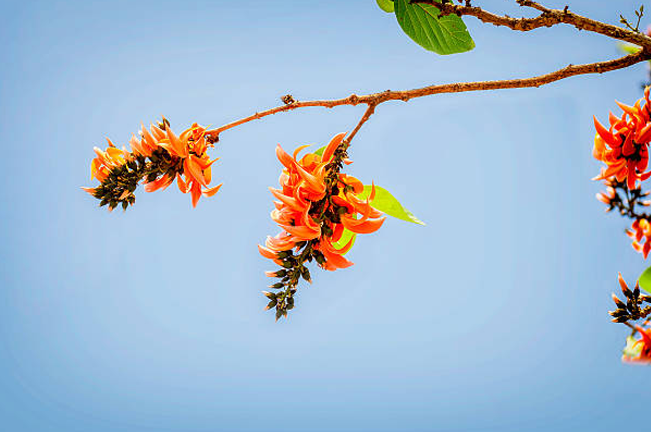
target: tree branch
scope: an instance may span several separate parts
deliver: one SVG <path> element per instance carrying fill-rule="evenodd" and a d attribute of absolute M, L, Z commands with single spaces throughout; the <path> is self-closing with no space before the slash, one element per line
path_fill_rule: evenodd
<path fill-rule="evenodd" d="M 478 7 L 458 5 L 450 3 L 443 3 L 439 0 L 411 0 L 412 3 L 435 5 L 441 12 L 441 16 L 454 14 L 460 16 L 466 15 L 476 17 L 481 21 L 499 26 L 504 26 L 517 31 L 529 31 L 543 27 L 551 27 L 561 23 L 571 25 L 578 29 L 601 34 L 617 40 L 625 41 L 639 46 L 651 51 L 651 38 L 645 34 L 604 23 L 573 13 L 566 8 L 562 10 L 552 9 L 545 7 L 536 2 L 528 0 L 516 0 L 519 5 L 534 8 L 542 13 L 536 18 L 515 18 L 493 14 Z"/>
<path fill-rule="evenodd" d="M 333 108 L 339 106 L 365 104 L 369 106 L 367 113 L 369 118 L 375 107 L 380 104 L 389 101 L 398 100 L 406 102 L 412 99 L 436 94 L 507 89 L 539 87 L 557 81 L 574 76 L 597 73 L 602 73 L 625 68 L 644 61 L 651 59 L 651 50 L 642 49 L 637 53 L 613 60 L 580 65 L 571 65 L 556 71 L 543 75 L 528 78 L 491 81 L 456 83 L 429 86 L 412 90 L 396 91 L 388 90 L 384 92 L 360 96 L 353 94 L 345 98 L 329 100 L 297 101 L 260 112 L 211 130 L 206 132 L 213 140 L 217 140 L 220 133 L 240 125 L 275 114 L 308 107 L 318 107 Z M 362 117 L 364 121 L 359 124 L 355 133 L 368 118 Z"/>
<path fill-rule="evenodd" d="M 537 18 L 514 18 L 494 14 L 472 6 L 467 1 L 465 6 L 448 3 L 441 3 L 441 0 L 411 0 L 411 3 L 429 4 L 441 9 L 441 15 L 448 15 L 452 14 L 474 16 L 483 22 L 506 27 L 516 31 L 528 31 L 543 27 L 550 27 L 561 23 L 571 25 L 580 30 L 586 30 L 640 46 L 641 50 L 637 53 L 613 60 L 581 65 L 571 65 L 551 73 L 531 78 L 435 85 L 412 90 L 398 91 L 389 91 L 360 96 L 353 94 L 346 98 L 330 100 L 296 101 L 289 94 L 283 99 L 285 105 L 269 109 L 232 122 L 207 132 L 216 141 L 222 131 L 274 114 L 307 107 L 322 107 L 331 108 L 343 105 L 367 104 L 368 109 L 360 123 L 351 134 L 350 139 L 355 135 L 361 126 L 373 113 L 376 106 L 384 102 L 395 100 L 407 101 L 411 99 L 435 94 L 520 88 L 538 87 L 573 76 L 596 73 L 601 73 L 624 68 L 651 59 L 651 38 L 642 33 L 629 30 L 581 16 L 569 11 L 567 7 L 563 10 L 550 9 L 532 0 L 516 0 L 519 5 L 532 8 L 542 12 Z"/>

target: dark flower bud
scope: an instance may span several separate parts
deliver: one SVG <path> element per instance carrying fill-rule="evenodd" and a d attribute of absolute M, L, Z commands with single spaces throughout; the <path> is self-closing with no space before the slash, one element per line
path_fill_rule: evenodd
<path fill-rule="evenodd" d="M 628 306 L 624 303 L 613 293 L 612 296 L 612 298 L 615 303 L 619 309 L 626 309 L 627 307 Z"/>

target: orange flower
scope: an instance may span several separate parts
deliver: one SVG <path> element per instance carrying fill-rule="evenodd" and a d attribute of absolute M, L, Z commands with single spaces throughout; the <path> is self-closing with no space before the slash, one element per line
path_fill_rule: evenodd
<path fill-rule="evenodd" d="M 259 246 L 260 253 L 279 264 L 284 265 L 277 254 L 304 246 L 305 242 L 312 241 L 313 250 L 320 252 L 319 264 L 326 270 L 349 267 L 354 264 L 342 256 L 352 247 L 353 239 L 339 249 L 335 245 L 341 238 L 345 228 L 355 233 L 371 233 L 380 228 L 385 219 L 380 212 L 374 209 L 370 204 L 375 195 L 374 186 L 368 199 L 362 200 L 356 196 L 363 191 L 363 184 L 355 178 L 338 172 L 340 165 L 334 164 L 335 153 L 342 143 L 345 133 L 341 133 L 334 137 L 326 147 L 321 155 L 309 152 L 297 161 L 297 154 L 307 146 L 300 146 L 291 157 L 278 144 L 276 154 L 284 169 L 279 180 L 281 189 L 270 188 L 271 193 L 278 201 L 274 202 L 275 208 L 271 213 L 271 217 L 284 231 L 274 237 L 268 237 L 264 246 Z"/>
<path fill-rule="evenodd" d="M 627 363 L 646 364 L 651 364 L 651 329 L 645 329 L 637 325 L 636 328 L 640 334 L 640 339 L 629 338 L 627 346 L 622 357 L 622 361 Z"/>
<path fill-rule="evenodd" d="M 91 179 L 95 178 L 101 182 L 102 182 L 106 179 L 113 168 L 123 165 L 129 158 L 129 152 L 124 148 L 121 150 L 116 148 L 114 144 L 107 137 L 108 147 L 104 152 L 99 147 L 94 147 L 94 150 L 97 156 L 91 163 Z"/>
<path fill-rule="evenodd" d="M 379 229 L 385 220 L 384 215 L 370 205 L 376 195 L 374 185 L 368 198 L 362 199 L 358 196 L 364 189 L 363 183 L 353 177 L 339 172 L 344 164 L 350 164 L 346 152 L 348 144 L 343 141 L 345 133 L 340 133 L 332 139 L 322 152 L 308 153 L 298 160 L 297 155 L 308 146 L 301 146 L 290 155 L 277 145 L 276 154 L 284 168 L 279 179 L 280 189 L 269 188 L 276 200 L 270 217 L 283 229 L 276 237 L 268 237 L 264 246 L 258 246 L 261 255 L 272 260 L 283 268 L 273 272 L 266 272 L 267 276 L 281 279 L 270 288 L 281 290 L 277 293 L 263 292 L 270 301 L 265 309 L 276 308 L 276 321 L 294 307 L 294 297 L 300 277 L 311 283 L 311 276 L 306 264 L 314 259 L 321 268 L 332 271 L 354 265 L 343 256 L 353 245 L 356 234 L 371 233 Z"/>
<path fill-rule="evenodd" d="M 637 218 L 632 224 L 631 229 L 626 231 L 628 236 L 634 239 L 632 246 L 638 252 L 642 253 L 645 259 L 646 259 L 651 249 L 651 223 L 645 218 Z"/>
<path fill-rule="evenodd" d="M 176 180 L 181 192 L 191 194 L 193 207 L 202 195 L 210 197 L 218 191 L 222 184 L 209 188 L 212 176 L 211 167 L 217 159 L 211 160 L 206 153 L 207 149 L 214 146 L 204 127 L 194 124 L 178 136 L 172 131 L 167 120 L 163 119 L 159 125 L 152 124 L 148 131 L 143 124 L 138 137 L 134 136 L 130 139 L 131 151 L 117 149 L 109 139 L 109 147 L 104 151 L 95 147 L 96 157 L 91 164 L 91 179 L 95 178 L 102 184 L 95 188 L 82 188 L 102 201 L 100 205 L 108 205 L 110 210 L 120 204 L 125 208 L 135 202 L 134 192 L 138 183 L 142 181 L 146 192 L 151 192 L 164 189 Z"/>
<path fill-rule="evenodd" d="M 649 159 L 649 143 L 651 139 L 650 105 L 649 94 L 650 89 L 646 87 L 644 94 L 644 106 L 640 98 L 633 107 L 616 102 L 624 112 L 620 118 L 610 112 L 609 118 L 610 128 L 606 128 L 594 117 L 596 132 L 594 143 L 593 156 L 607 165 L 595 180 L 607 179 L 613 176 L 620 182 L 626 181 L 629 190 L 637 189 L 637 181 L 643 181 L 651 177 L 651 171 L 647 171 Z"/>

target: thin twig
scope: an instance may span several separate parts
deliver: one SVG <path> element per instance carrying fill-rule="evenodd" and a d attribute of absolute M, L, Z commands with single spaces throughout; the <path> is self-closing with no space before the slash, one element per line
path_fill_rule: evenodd
<path fill-rule="evenodd" d="M 624 324 L 633 330 L 632 336 L 634 336 L 637 331 L 637 328 L 628 322 L 623 322 L 623 324 Z"/>
<path fill-rule="evenodd" d="M 539 11 L 544 12 L 548 10 L 549 9 L 545 7 L 538 3 L 534 1 L 524 0 L 516 0 L 517 3 L 521 6 L 530 7 L 539 10 Z"/>
<path fill-rule="evenodd" d="M 275 114 L 308 107 L 318 107 L 333 108 L 338 106 L 363 104 L 376 106 L 387 101 L 398 100 L 406 102 L 412 99 L 437 94 L 494 90 L 538 87 L 573 76 L 597 73 L 602 73 L 625 68 L 644 61 L 651 59 L 651 50 L 643 49 L 636 53 L 613 60 L 580 65 L 571 65 L 550 73 L 529 78 L 504 80 L 457 83 L 434 85 L 416 89 L 399 91 L 388 90 L 383 92 L 359 96 L 354 94 L 342 99 L 302 101 L 265 110 L 206 132 L 215 139 L 219 137 L 220 133 L 243 124 Z"/>
<path fill-rule="evenodd" d="M 370 103 L 368 107 L 360 120 L 357 125 L 349 135 L 346 139 L 346 144 L 349 144 L 361 128 L 366 121 L 371 117 L 375 110 L 376 104 Z"/>

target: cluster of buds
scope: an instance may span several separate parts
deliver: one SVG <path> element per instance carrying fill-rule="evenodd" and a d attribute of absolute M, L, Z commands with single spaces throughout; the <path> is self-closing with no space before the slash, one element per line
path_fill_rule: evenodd
<path fill-rule="evenodd" d="M 144 183 L 144 188 L 148 192 L 164 189 L 176 180 L 179 188 L 182 192 L 191 194 L 193 207 L 201 196 L 212 196 L 220 189 L 221 184 L 212 188 L 208 187 L 212 177 L 211 166 L 217 159 L 211 160 L 206 153 L 207 149 L 213 146 L 213 140 L 204 127 L 194 124 L 178 136 L 171 130 L 169 122 L 164 118 L 157 126 L 152 124 L 148 131 L 143 125 L 138 137 L 134 136 L 130 139 L 131 152 L 125 148 L 119 149 L 108 139 L 108 149 L 104 150 L 95 147 L 96 158 L 91 162 L 91 179 L 96 178 L 100 183 L 96 188 L 82 188 L 99 200 L 101 206 L 107 205 L 110 211 L 120 205 L 124 210 L 135 203 L 135 191 L 139 183 Z"/>
<path fill-rule="evenodd" d="M 267 309 L 276 308 L 276 320 L 293 308 L 296 286 L 301 278 L 311 283 L 311 276 L 306 264 L 314 260 L 322 268 L 331 271 L 353 265 L 343 256 L 353 245 L 355 234 L 372 233 L 381 227 L 385 219 L 382 213 L 371 206 L 375 193 L 374 185 L 367 199 L 361 199 L 357 196 L 365 190 L 363 184 L 354 177 L 341 173 L 344 164 L 352 163 L 347 159 L 347 143 L 343 140 L 345 132 L 334 137 L 322 152 L 307 153 L 298 161 L 297 156 L 306 146 L 299 147 L 291 157 L 279 145 L 276 149 L 276 154 L 284 168 L 279 180 L 282 189 L 269 188 L 276 200 L 270 217 L 284 230 L 274 237 L 268 237 L 264 246 L 258 246 L 261 255 L 272 260 L 283 268 L 277 271 L 267 272 L 267 276 L 281 279 L 269 287 L 280 291 L 276 293 L 264 292 L 270 300 Z M 352 234 L 345 245 L 339 245 L 346 231 Z"/>
<path fill-rule="evenodd" d="M 621 300 L 613 293 L 612 297 L 617 307 L 617 309 L 608 313 L 613 317 L 612 321 L 618 323 L 627 323 L 630 321 L 636 321 L 642 319 L 646 319 L 651 313 L 651 296 L 642 294 L 638 283 L 633 290 L 630 290 L 620 273 L 618 279 L 623 294 L 626 300 L 626 303 Z M 645 302 L 650 305 L 644 306 Z"/>
<path fill-rule="evenodd" d="M 609 212 L 615 209 L 623 216 L 627 216 L 631 218 L 637 218 L 646 217 L 646 215 L 640 212 L 639 207 L 647 207 L 651 205 L 651 201 L 644 199 L 649 196 L 650 192 L 643 192 L 641 188 L 629 190 L 625 182 L 617 181 L 616 177 L 612 177 L 604 180 L 604 184 L 607 190 L 596 194 L 596 198 L 603 203 L 607 205 L 606 212 Z"/>
<path fill-rule="evenodd" d="M 606 192 L 601 192 L 597 194 L 597 199 L 608 206 L 607 211 L 617 209 L 621 215 L 634 219 L 630 228 L 626 232 L 629 237 L 633 239 L 632 245 L 635 250 L 643 255 L 645 259 L 651 251 L 651 216 L 640 211 L 638 207 L 648 207 L 651 202 L 643 199 L 649 196 L 649 192 L 642 192 L 641 188 L 629 190 L 625 182 L 618 181 L 614 178 L 610 178 L 603 181 L 607 187 Z"/>

